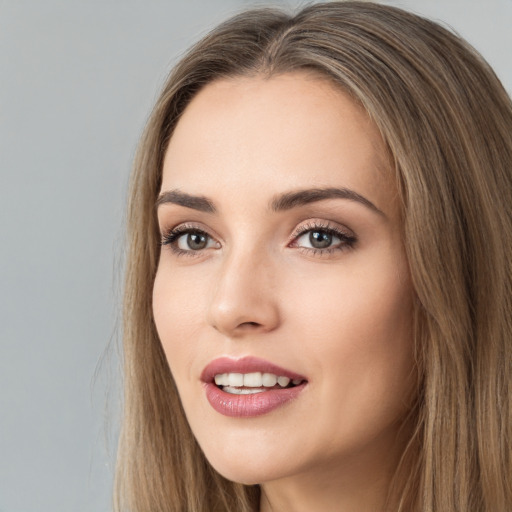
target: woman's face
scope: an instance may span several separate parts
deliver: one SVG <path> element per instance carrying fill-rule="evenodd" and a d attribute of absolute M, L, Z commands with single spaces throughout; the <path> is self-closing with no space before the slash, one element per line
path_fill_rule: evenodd
<path fill-rule="evenodd" d="M 227 478 L 244 483 L 265 483 L 299 475 L 360 471 L 370 478 L 396 460 L 398 427 L 409 407 L 414 372 L 411 332 L 412 289 L 401 239 L 396 189 L 392 181 L 383 141 L 367 114 L 342 92 L 324 80 L 299 72 L 266 79 L 261 77 L 227 79 L 207 85 L 190 103 L 177 125 L 165 157 L 158 215 L 163 244 L 154 286 L 153 305 L 156 326 L 192 430 L 210 463 Z"/>

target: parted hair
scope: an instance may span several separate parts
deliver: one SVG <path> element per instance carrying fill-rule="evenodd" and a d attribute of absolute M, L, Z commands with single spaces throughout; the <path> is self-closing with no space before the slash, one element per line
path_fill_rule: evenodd
<path fill-rule="evenodd" d="M 126 270 L 123 323 L 124 371 L 124 414 L 118 452 L 114 505 L 117 512 L 255 512 L 259 509 L 260 488 L 227 481 L 212 468 L 198 446 L 189 427 L 152 318 L 152 288 L 159 257 L 159 236 L 154 205 L 160 189 L 164 154 L 173 130 L 191 99 L 203 86 L 222 78 L 255 75 L 268 77 L 298 71 L 314 72 L 334 84 L 362 106 L 379 129 L 388 151 L 400 203 L 403 238 L 415 292 L 414 343 L 418 373 L 417 398 L 408 418 L 414 426 L 389 492 L 390 511 L 405 512 L 506 512 L 512 511 L 512 107 L 510 98 L 485 60 L 466 42 L 438 24 L 400 9 L 369 2 L 350 1 L 313 4 L 292 15 L 270 7 L 240 13 L 216 28 L 189 50 L 170 74 L 150 116 L 135 159 L 127 208 Z"/>

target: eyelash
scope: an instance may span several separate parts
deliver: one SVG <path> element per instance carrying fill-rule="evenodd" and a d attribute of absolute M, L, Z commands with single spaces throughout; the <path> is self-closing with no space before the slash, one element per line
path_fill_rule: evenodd
<path fill-rule="evenodd" d="M 200 256 L 201 250 L 193 251 L 195 250 L 184 250 L 179 248 L 175 243 L 179 238 L 185 234 L 193 233 L 197 233 L 205 235 L 209 238 L 214 239 L 205 230 L 193 225 L 183 224 L 170 230 L 166 233 L 162 234 L 162 238 L 160 244 L 162 247 L 168 245 L 174 254 L 178 256 L 193 257 Z"/>
<path fill-rule="evenodd" d="M 312 222 L 296 229 L 291 236 L 291 241 L 288 245 L 308 254 L 316 256 L 319 255 L 329 255 L 333 253 L 352 249 L 357 242 L 357 238 L 353 235 L 333 226 L 329 223 Z M 181 236 L 191 233 L 196 233 L 204 235 L 209 239 L 214 240 L 214 238 L 205 230 L 193 225 L 183 224 L 170 230 L 162 235 L 160 246 L 169 246 L 173 253 L 178 256 L 192 257 L 196 257 L 200 256 L 204 249 L 194 250 L 184 250 L 177 247 L 176 243 Z M 304 235 L 316 230 L 341 239 L 339 245 L 334 247 L 321 248 L 305 247 L 296 245 L 297 240 Z"/>
<path fill-rule="evenodd" d="M 292 241 L 290 245 L 297 248 L 299 250 L 311 255 L 329 255 L 341 251 L 352 249 L 357 241 L 357 238 L 353 234 L 331 225 L 329 222 L 325 223 L 313 221 L 309 223 L 301 226 L 294 231 L 291 236 Z M 306 234 L 315 231 L 319 231 L 338 238 L 340 239 L 339 245 L 322 249 L 299 246 L 295 245 L 299 238 Z"/>

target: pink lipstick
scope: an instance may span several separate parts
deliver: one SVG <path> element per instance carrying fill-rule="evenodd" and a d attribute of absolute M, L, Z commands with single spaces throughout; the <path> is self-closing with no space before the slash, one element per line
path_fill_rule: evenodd
<path fill-rule="evenodd" d="M 235 417 L 252 417 L 266 414 L 296 398 L 307 385 L 307 380 L 304 376 L 288 370 L 262 359 L 251 357 L 239 359 L 224 357 L 215 360 L 206 366 L 201 375 L 201 379 L 204 384 L 207 399 L 214 410 L 226 416 Z"/>

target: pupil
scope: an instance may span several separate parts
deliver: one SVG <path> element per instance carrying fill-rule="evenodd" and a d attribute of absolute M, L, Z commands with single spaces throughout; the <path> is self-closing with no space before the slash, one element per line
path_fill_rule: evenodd
<path fill-rule="evenodd" d="M 332 237 L 329 233 L 322 231 L 312 231 L 309 236 L 312 247 L 319 249 L 326 248 L 330 246 L 332 242 Z"/>
<path fill-rule="evenodd" d="M 187 241 L 187 243 L 190 248 L 191 249 L 195 250 L 199 250 L 205 248 L 207 244 L 207 238 L 204 234 L 198 233 L 189 233 Z"/>

